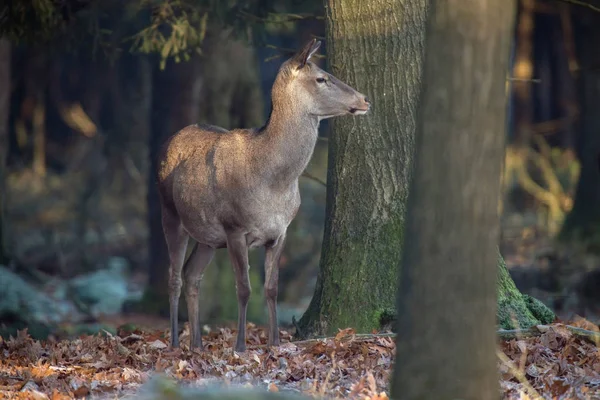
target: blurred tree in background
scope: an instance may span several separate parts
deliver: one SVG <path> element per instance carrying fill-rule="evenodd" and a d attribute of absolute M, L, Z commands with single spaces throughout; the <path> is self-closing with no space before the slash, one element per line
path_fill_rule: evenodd
<path fill-rule="evenodd" d="M 573 208 L 567 215 L 559 237 L 566 242 L 581 242 L 591 251 L 600 253 L 600 118 L 597 109 L 600 99 L 600 56 L 597 50 L 597 46 L 600 41 L 600 26 L 596 15 L 584 15 L 576 21 L 575 50 L 579 61 L 578 84 L 578 89 L 580 101 L 580 134 L 575 147 L 577 156 L 581 164 L 581 171 L 574 197 Z"/>
<path fill-rule="evenodd" d="M 8 154 L 9 128 L 9 113 L 10 95 L 11 67 L 10 69 L 11 59 L 11 46 L 9 41 L 0 37 L 0 87 L 4 88 L 0 90 L 0 264 L 6 264 L 9 260 L 10 256 L 8 252 L 6 234 L 7 234 L 5 213 L 7 196 L 6 179 L 6 158 Z"/>

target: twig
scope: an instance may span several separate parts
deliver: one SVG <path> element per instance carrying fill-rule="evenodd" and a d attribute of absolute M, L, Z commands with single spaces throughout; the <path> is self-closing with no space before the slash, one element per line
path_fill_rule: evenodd
<path fill-rule="evenodd" d="M 548 185 L 549 190 L 563 205 L 565 196 L 564 189 L 550 163 L 551 152 L 551 148 L 541 135 L 533 135 L 534 139 L 540 148 L 540 153 L 530 149 L 530 154 L 531 159 L 541 171 L 545 181 Z"/>
<path fill-rule="evenodd" d="M 282 24 L 286 23 L 312 19 L 317 20 L 324 20 L 324 16 L 309 14 L 301 15 L 303 14 L 281 13 L 270 13 L 267 18 L 257 16 L 242 10 L 241 9 L 238 13 L 240 16 L 245 17 L 252 19 L 257 22 L 268 23 Z M 276 18 L 278 17 L 285 17 L 283 18 Z"/>
<path fill-rule="evenodd" d="M 534 328 L 524 329 L 502 330 L 497 331 L 497 335 L 500 340 L 506 341 L 516 339 L 535 337 L 541 335 L 541 332 L 537 328 L 533 327 Z"/>
<path fill-rule="evenodd" d="M 541 325 L 539 326 L 526 329 L 504 330 L 500 330 L 496 333 L 501 340 L 511 340 L 513 339 L 540 336 L 543 332 L 540 328 L 545 331 L 544 327 L 550 327 L 552 326 Z M 563 325 L 565 329 L 571 332 L 575 336 L 594 344 L 600 343 L 600 332 L 596 332 L 568 325 Z"/>
<path fill-rule="evenodd" d="M 577 112 L 573 112 L 570 116 L 563 118 L 546 121 L 538 123 L 532 125 L 532 131 L 538 134 L 543 135 L 552 135 L 557 133 L 560 131 L 565 129 L 576 120 L 578 115 Z"/>
<path fill-rule="evenodd" d="M 509 77 L 505 80 L 509 81 L 528 82 L 537 83 L 541 83 L 541 79 L 529 78 L 521 78 Z"/>
<path fill-rule="evenodd" d="M 323 180 L 305 171 L 305 172 L 302 173 L 302 177 L 303 176 L 321 184 L 322 185 L 326 187 L 327 185 L 327 183 Z"/>
<path fill-rule="evenodd" d="M 299 325 L 297 320 L 296 319 L 294 314 L 292 317 L 292 322 L 294 326 L 296 329 L 297 335 L 302 338 L 305 337 L 305 333 L 304 332 Z"/>
<path fill-rule="evenodd" d="M 525 329 L 501 330 L 497 330 L 497 337 L 501 340 L 509 340 L 534 337 L 542 335 L 547 330 L 543 328 L 551 328 L 553 325 L 541 325 Z M 595 344 L 600 341 L 600 332 L 596 332 L 568 325 L 561 325 L 568 330 L 575 336 Z M 353 334 L 355 340 L 365 340 L 379 338 L 396 338 L 396 333 L 387 332 L 389 333 L 367 334 Z M 333 340 L 333 337 L 321 336 L 314 338 L 296 341 L 292 341 L 293 344 L 302 346 L 329 339 Z"/>
<path fill-rule="evenodd" d="M 395 338 L 396 334 L 394 333 L 380 333 L 378 334 L 356 334 L 352 335 L 355 340 L 365 340 L 379 338 Z M 313 338 L 304 340 L 294 341 L 290 342 L 297 346 L 304 346 L 329 339 L 333 340 L 333 337 L 320 336 Z"/>
<path fill-rule="evenodd" d="M 2 373 L 1 375 L 0 373 L 0 377 L 7 379 L 11 379 L 15 380 L 24 381 L 26 378 L 19 376 L 6 374 Z"/>
<path fill-rule="evenodd" d="M 514 366 L 511 360 L 501 351 L 497 349 L 497 354 L 498 358 L 502 361 L 502 363 L 506 365 L 512 375 L 522 384 L 524 388 L 534 399 L 538 399 L 543 400 L 543 398 L 531 385 L 528 381 L 523 372 Z"/>
<path fill-rule="evenodd" d="M 279 58 L 283 56 L 280 54 L 276 54 L 278 55 L 274 55 L 266 58 L 262 61 L 266 63 Z"/>
<path fill-rule="evenodd" d="M 583 1 L 579 0 L 559 0 L 559 1 L 579 6 L 585 7 L 597 12 L 600 12 L 600 8 L 588 3 L 588 2 Z"/>
<path fill-rule="evenodd" d="M 327 386 L 331 377 L 332 371 L 336 368 L 335 351 L 331 354 L 332 368 L 330 368 L 326 376 L 325 380 L 321 386 L 321 391 L 320 389 L 319 393 L 323 398 L 325 395 L 325 391 L 327 390 Z"/>
<path fill-rule="evenodd" d="M 66 104 L 60 103 L 58 107 L 60 115 L 64 122 L 71 128 L 77 131 L 87 137 L 92 137 L 96 135 L 97 131 L 97 127 L 86 112 L 83 109 L 80 103 Z"/>
<path fill-rule="evenodd" d="M 123 158 L 124 164 L 126 168 L 125 168 L 130 177 L 132 177 L 136 182 L 141 183 L 142 183 L 143 178 L 140 171 L 139 170 L 136 166 L 132 159 L 132 158 L 128 152 L 123 153 Z"/>
<path fill-rule="evenodd" d="M 548 206 L 549 209 L 554 221 L 558 220 L 562 217 L 563 213 L 559 199 L 549 190 L 542 187 L 532 179 L 527 170 L 526 161 L 534 151 L 525 148 L 517 161 L 516 159 L 513 167 L 517 175 L 517 180 L 523 189 L 538 200 Z"/>

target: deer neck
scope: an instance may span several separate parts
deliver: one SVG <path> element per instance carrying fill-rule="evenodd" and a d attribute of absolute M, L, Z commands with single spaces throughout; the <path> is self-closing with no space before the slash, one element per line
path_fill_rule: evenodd
<path fill-rule="evenodd" d="M 312 157 L 318 136 L 319 119 L 315 116 L 305 113 L 297 112 L 298 106 L 287 102 L 273 102 L 269 118 L 258 136 L 257 147 L 256 151 L 261 155 L 256 159 L 261 163 L 260 167 L 272 185 L 286 187 L 297 181 Z"/>

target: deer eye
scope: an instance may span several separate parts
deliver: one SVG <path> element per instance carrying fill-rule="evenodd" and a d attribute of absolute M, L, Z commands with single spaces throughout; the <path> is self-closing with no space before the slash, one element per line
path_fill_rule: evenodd
<path fill-rule="evenodd" d="M 319 77 L 320 78 L 316 78 L 316 81 L 319 83 L 323 83 L 327 80 L 325 78 Z"/>

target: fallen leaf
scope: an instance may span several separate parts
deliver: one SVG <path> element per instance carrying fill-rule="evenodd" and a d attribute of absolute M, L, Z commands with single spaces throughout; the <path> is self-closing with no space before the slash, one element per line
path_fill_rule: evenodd
<path fill-rule="evenodd" d="M 156 349 L 164 349 L 168 347 L 165 343 L 157 339 L 154 342 L 150 343 L 149 347 Z"/>

